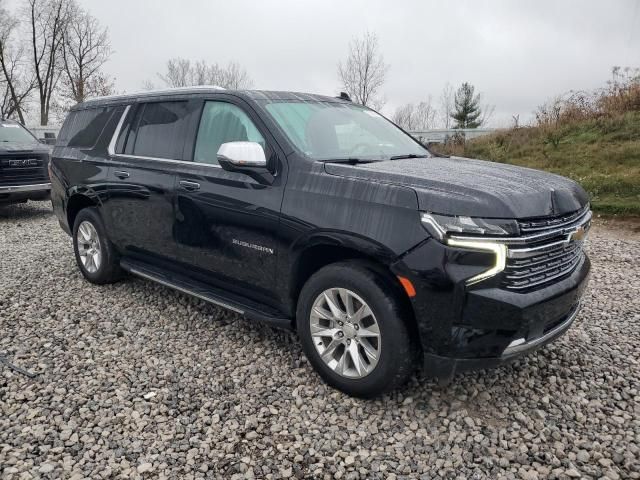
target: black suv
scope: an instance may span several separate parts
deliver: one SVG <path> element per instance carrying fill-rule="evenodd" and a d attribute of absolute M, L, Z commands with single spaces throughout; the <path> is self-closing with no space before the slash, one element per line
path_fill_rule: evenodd
<path fill-rule="evenodd" d="M 296 93 L 191 88 L 98 99 L 75 107 L 67 117 L 52 155 L 52 205 L 63 229 L 72 236 L 78 268 L 91 283 L 111 283 L 127 272 L 159 283 L 270 324 L 296 329 L 307 357 L 326 382 L 354 396 L 373 396 L 402 384 L 420 361 L 428 373 L 447 380 L 460 370 L 499 365 L 543 345 L 565 332 L 575 319 L 591 265 L 582 248 L 591 217 L 587 196 L 580 186 L 566 178 L 529 169 L 477 160 L 439 157 L 376 112 L 343 99 Z"/>
<path fill-rule="evenodd" d="M 42 144 L 28 130 L 18 123 L 10 120 L 0 119 L 0 205 L 11 203 L 22 203 L 28 200 L 45 200 L 49 198 L 51 187 L 48 172 L 49 157 L 50 147 Z"/>

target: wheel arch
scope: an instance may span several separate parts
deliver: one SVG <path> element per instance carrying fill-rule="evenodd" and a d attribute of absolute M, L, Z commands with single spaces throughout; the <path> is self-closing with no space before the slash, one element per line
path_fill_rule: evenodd
<path fill-rule="evenodd" d="M 295 313 L 300 292 L 309 278 L 323 267 L 336 263 L 352 261 L 364 266 L 382 277 L 401 303 L 408 322 L 412 329 L 417 327 L 413 309 L 411 302 L 398 278 L 392 272 L 390 267 L 398 257 L 391 250 L 367 238 L 346 234 L 339 234 L 332 232 L 315 235 L 303 242 L 298 242 L 293 255 L 295 260 L 292 264 L 290 275 L 290 293 L 292 309 Z"/>
<path fill-rule="evenodd" d="M 66 210 L 66 217 L 70 232 L 74 231 L 73 230 L 74 223 L 78 213 L 83 209 L 100 205 L 97 195 L 92 195 L 90 191 L 77 191 L 70 194 L 67 201 Z"/>

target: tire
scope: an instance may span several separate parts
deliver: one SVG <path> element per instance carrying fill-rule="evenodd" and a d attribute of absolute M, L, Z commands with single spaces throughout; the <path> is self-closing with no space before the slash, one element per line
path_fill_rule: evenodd
<path fill-rule="evenodd" d="M 73 227 L 73 243 L 76 261 L 81 273 L 90 282 L 98 285 L 113 283 L 122 278 L 123 272 L 119 265 L 119 258 L 113 246 L 106 235 L 105 229 L 97 208 L 89 207 L 81 210 L 76 216 Z M 88 238 L 88 233 L 96 238 Z M 99 258 L 94 254 L 98 252 Z"/>
<path fill-rule="evenodd" d="M 327 384 L 355 397 L 370 398 L 392 390 L 403 385 L 414 370 L 418 353 L 417 344 L 405 320 L 408 313 L 399 298 L 401 292 L 371 264 L 355 261 L 329 265 L 316 272 L 305 284 L 299 297 L 296 315 L 297 329 L 304 352 L 310 362 Z M 346 300 L 352 304 L 351 310 L 360 312 L 361 302 L 370 308 L 372 315 L 358 321 L 358 314 L 351 315 L 352 323 L 345 316 L 341 328 L 336 321 L 325 295 L 335 300 L 339 297 L 341 315 L 347 311 L 344 299 L 352 294 L 355 299 Z M 361 360 L 359 372 L 353 359 L 359 352 Z M 343 343 L 332 354 L 333 340 Z M 379 338 L 374 337 L 375 329 L 373 323 L 378 324 Z M 371 350 L 377 354 L 377 358 L 368 354 Z M 322 359 L 321 350 L 330 363 Z M 324 318 L 332 315 L 334 320 Z M 327 333 L 333 336 L 318 336 Z"/>

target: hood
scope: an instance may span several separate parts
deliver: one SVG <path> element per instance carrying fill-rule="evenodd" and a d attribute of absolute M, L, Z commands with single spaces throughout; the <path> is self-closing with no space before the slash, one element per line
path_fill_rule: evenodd
<path fill-rule="evenodd" d="M 420 210 L 447 215 L 460 215 L 493 218 L 523 218 L 559 215 L 576 211 L 588 203 L 588 195 L 578 184 L 567 178 L 538 170 L 487 161 L 453 157 L 447 158 L 436 157 L 430 158 L 407 159 L 352 165 L 332 163 L 325 163 L 325 171 L 330 174 L 412 187 L 416 192 Z"/>
<path fill-rule="evenodd" d="M 33 152 L 38 153 L 47 153 L 50 151 L 49 147 L 38 142 L 34 141 L 33 143 L 14 143 L 0 142 L 0 154 L 5 153 L 29 153 Z"/>

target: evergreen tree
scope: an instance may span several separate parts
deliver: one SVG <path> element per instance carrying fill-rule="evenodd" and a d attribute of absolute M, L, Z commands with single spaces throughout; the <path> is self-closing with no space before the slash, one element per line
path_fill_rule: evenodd
<path fill-rule="evenodd" d="M 450 115 L 456 122 L 455 128 L 478 128 L 481 124 L 480 94 L 474 95 L 474 86 L 464 82 L 456 92 L 454 101 L 455 105 L 454 112 Z"/>

